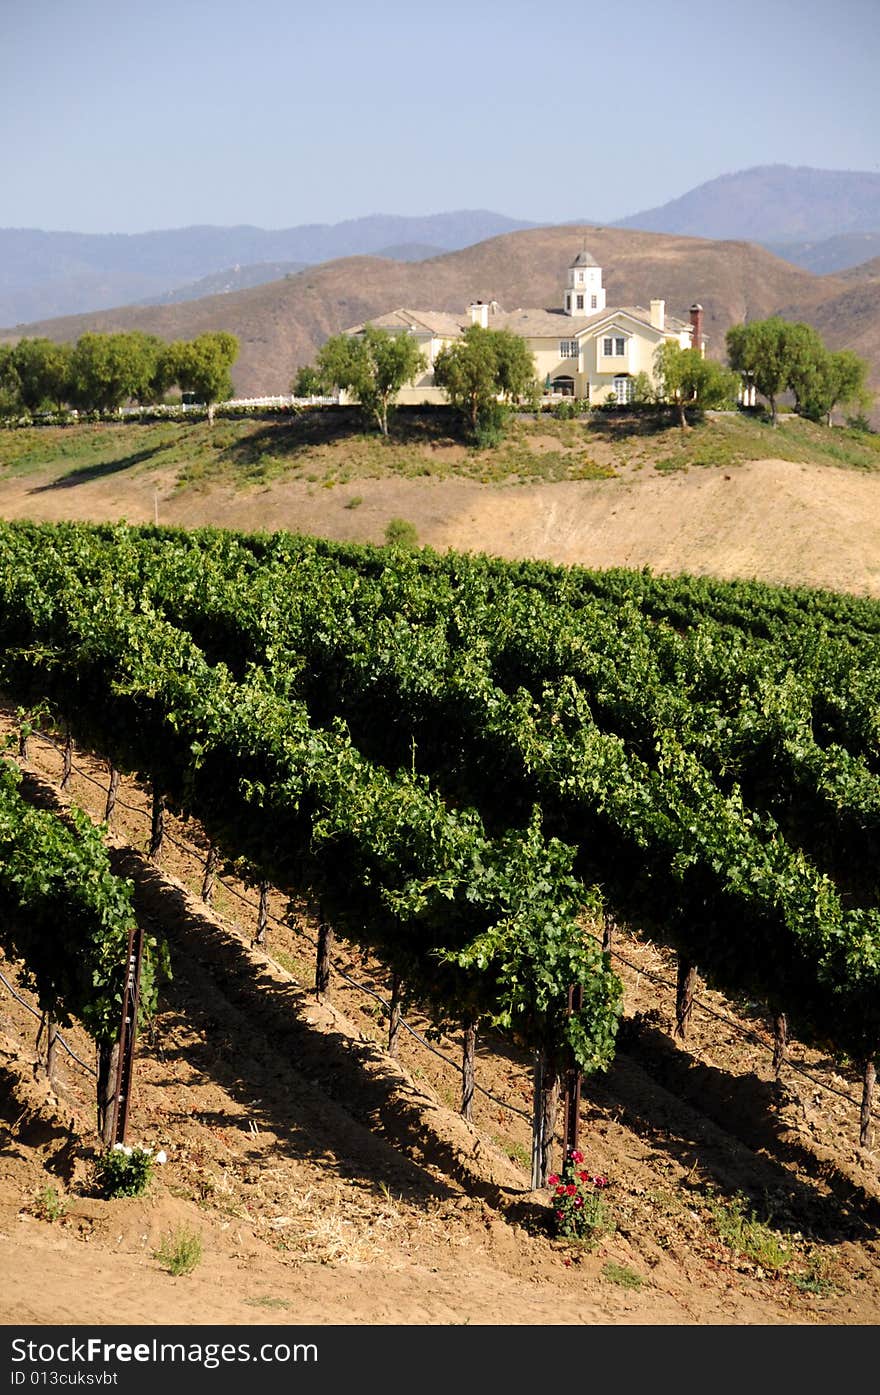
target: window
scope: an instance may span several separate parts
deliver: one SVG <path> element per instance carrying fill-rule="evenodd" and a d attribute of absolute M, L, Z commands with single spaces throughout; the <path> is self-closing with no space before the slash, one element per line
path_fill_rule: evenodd
<path fill-rule="evenodd" d="M 560 357 L 577 359 L 579 355 L 579 346 L 576 340 L 564 340 L 560 342 Z"/>
<path fill-rule="evenodd" d="M 570 311 L 571 307 L 571 295 L 567 293 L 566 296 L 566 311 Z"/>
<path fill-rule="evenodd" d="M 624 337 L 605 337 L 603 340 L 603 354 L 606 356 L 624 356 L 626 351 L 626 341 Z"/>
<path fill-rule="evenodd" d="M 592 293 L 591 298 L 591 309 L 597 309 L 597 295 Z"/>
<path fill-rule="evenodd" d="M 559 376 L 552 381 L 551 387 L 553 392 L 565 396 L 574 396 L 574 379 L 568 376 Z"/>
<path fill-rule="evenodd" d="M 627 376 L 615 376 L 613 383 L 613 388 L 616 400 L 618 404 L 626 404 L 631 401 L 632 391 L 632 380 Z"/>
<path fill-rule="evenodd" d="M 579 311 L 584 309 L 584 295 L 579 293 L 576 297 L 576 307 Z"/>

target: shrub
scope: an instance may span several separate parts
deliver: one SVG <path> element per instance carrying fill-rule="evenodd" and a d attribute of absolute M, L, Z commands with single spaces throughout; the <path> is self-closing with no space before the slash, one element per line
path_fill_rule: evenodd
<path fill-rule="evenodd" d="M 151 1148 L 130 1147 L 117 1143 L 100 1155 L 96 1162 L 96 1171 L 98 1183 L 105 1197 L 138 1196 L 144 1193 L 150 1181 L 154 1167 L 167 1161 L 163 1150 L 155 1154 Z"/>
<path fill-rule="evenodd" d="M 509 409 L 499 402 L 492 402 L 483 407 L 480 411 L 472 435 L 474 445 L 479 449 L 490 449 L 499 445 L 504 438 L 507 421 L 509 414 Z"/>
<path fill-rule="evenodd" d="M 607 1176 L 591 1174 L 582 1168 L 583 1154 L 574 1150 L 566 1160 L 561 1175 L 551 1175 L 548 1179 L 552 1197 L 554 1234 L 560 1238 L 592 1242 L 610 1228 L 603 1193 L 609 1184 Z"/>
<path fill-rule="evenodd" d="M 396 516 L 390 520 L 385 529 L 384 537 L 386 545 L 407 548 L 415 548 L 418 544 L 418 535 L 414 523 Z"/>

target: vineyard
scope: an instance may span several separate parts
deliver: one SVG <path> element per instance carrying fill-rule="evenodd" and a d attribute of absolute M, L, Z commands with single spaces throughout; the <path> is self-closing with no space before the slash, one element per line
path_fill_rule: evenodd
<path fill-rule="evenodd" d="M 622 990 L 610 956 L 618 923 L 673 948 L 678 957 L 677 1031 L 686 1033 L 695 972 L 724 993 L 764 1005 L 782 1068 L 789 1034 L 857 1064 L 863 1079 L 861 1145 L 870 1143 L 874 1063 L 880 1029 L 880 917 L 876 869 L 880 794 L 880 611 L 874 603 L 830 594 L 573 569 L 316 543 L 303 538 L 109 527 L 6 525 L 0 534 L 1 684 L 9 697 L 152 787 L 155 847 L 166 807 L 198 819 L 210 842 L 205 882 L 219 862 L 238 867 L 256 888 L 274 887 L 313 906 L 319 928 L 315 986 L 323 992 L 334 935 L 377 956 L 390 976 L 393 1020 L 410 1005 L 464 1029 L 462 1112 L 470 1114 L 476 1037 L 487 1028 L 534 1054 L 533 1183 L 544 1182 L 550 1166 L 560 1082 L 566 1072 L 599 1070 L 612 1059 Z M 23 934 L 3 929 L 7 948 L 28 963 L 52 1021 L 77 1013 L 103 1041 L 109 1032 L 107 973 L 92 973 L 93 997 L 76 978 L 82 948 L 73 935 L 65 962 L 51 929 L 65 909 L 55 904 Z M 113 958 L 131 912 L 115 886 L 98 908 L 103 928 L 93 953 Z M 11 887 L 19 906 L 47 895 L 40 881 Z M 78 857 L 101 855 L 80 826 Z M 12 839 L 31 835 L 17 814 L 9 813 Z"/>

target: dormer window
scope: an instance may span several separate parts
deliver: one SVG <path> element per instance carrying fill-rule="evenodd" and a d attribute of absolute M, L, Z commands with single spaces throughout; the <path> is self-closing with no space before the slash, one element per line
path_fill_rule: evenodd
<path fill-rule="evenodd" d="M 570 358 L 577 359 L 579 354 L 579 346 L 577 340 L 562 340 L 560 343 L 560 358 Z"/>
<path fill-rule="evenodd" d="M 576 310 L 584 310 L 584 294 L 576 294 Z"/>
<path fill-rule="evenodd" d="M 626 341 L 624 337 L 620 336 L 613 337 L 609 336 L 603 338 L 603 355 L 607 357 L 618 356 L 624 356 L 626 352 Z"/>

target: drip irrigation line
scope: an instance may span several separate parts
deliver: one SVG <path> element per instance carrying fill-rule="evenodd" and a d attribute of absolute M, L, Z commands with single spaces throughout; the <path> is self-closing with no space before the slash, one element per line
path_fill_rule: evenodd
<path fill-rule="evenodd" d="M 0 980 L 7 989 L 13 998 L 39 1021 L 42 1021 L 42 1015 L 38 1012 L 20 996 L 1 971 Z M 91 1075 L 96 1078 L 95 1070 L 80 1059 L 68 1045 L 60 1033 L 56 1031 L 56 1040 L 73 1060 Z"/>
<path fill-rule="evenodd" d="M 695 997 L 693 1006 L 726 1025 L 735 1034 L 772 1056 L 772 1049 L 757 1035 Z M 785 1066 L 801 1076 L 814 1086 L 838 1097 L 857 1109 L 861 1108 L 861 1103 L 845 1092 L 814 1077 L 803 1067 L 787 1057 Z M 676 986 L 661 976 L 634 964 L 613 947 L 608 953 L 635 972 L 674 992 Z M 401 1017 L 401 1025 L 429 1051 L 457 1070 L 458 1066 L 429 1043 Z M 365 985 L 359 984 L 334 965 L 335 972 L 352 986 L 377 999 L 388 1011 L 388 1006 L 380 996 Z M 166 832 L 165 837 L 178 849 L 200 859 L 205 855 L 193 846 L 182 843 Z M 252 910 L 257 909 L 251 900 L 218 875 L 217 881 Z M 517 1107 L 497 1099 L 477 1084 L 475 1088 L 490 1099 L 512 1112 L 528 1118 L 532 1117 Z M 62 754 L 64 748 L 42 731 L 30 733 L 32 737 L 42 739 Z M 103 784 L 72 762 L 71 769 L 103 790 Z M 145 811 L 118 800 L 120 806 L 147 819 L 151 816 Z M 270 914 L 268 919 L 283 928 L 285 923 Z M 314 948 L 316 943 L 303 931 L 299 931 Z M 590 938 L 601 944 L 599 937 L 587 931 Z M 880 1119 L 880 1111 L 872 1110 L 872 1117 Z"/>

